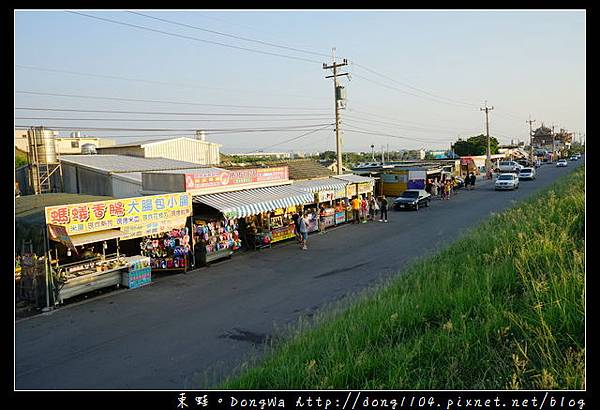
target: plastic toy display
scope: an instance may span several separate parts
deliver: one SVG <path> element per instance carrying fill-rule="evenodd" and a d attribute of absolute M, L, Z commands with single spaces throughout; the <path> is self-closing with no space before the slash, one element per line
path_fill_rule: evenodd
<path fill-rule="evenodd" d="M 195 247 L 199 252 L 206 263 L 212 260 L 230 256 L 236 250 L 240 249 L 242 245 L 240 237 L 238 224 L 236 219 L 223 219 L 210 221 L 196 220 L 194 226 L 194 233 Z"/>
<path fill-rule="evenodd" d="M 189 266 L 189 256 L 191 249 L 189 229 L 186 227 L 181 229 L 175 229 L 163 235 L 149 237 L 143 240 L 140 245 L 142 255 L 150 257 L 150 265 L 153 270 L 187 270 Z"/>

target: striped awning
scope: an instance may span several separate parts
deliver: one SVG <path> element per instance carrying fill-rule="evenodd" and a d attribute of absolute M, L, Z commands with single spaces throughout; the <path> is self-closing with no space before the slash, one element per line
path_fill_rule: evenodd
<path fill-rule="evenodd" d="M 334 179 L 330 178 L 315 180 L 298 181 L 294 181 L 291 187 L 307 192 L 313 193 L 323 191 L 336 191 L 346 188 L 347 182 Z"/>
<path fill-rule="evenodd" d="M 193 202 L 207 205 L 220 211 L 228 218 L 237 218 L 244 217 L 271 211 L 280 208 L 285 208 L 298 205 L 310 204 L 315 202 L 314 195 L 308 192 L 301 191 L 293 188 L 287 185 L 273 187 L 261 188 L 214 194 L 200 195 L 193 197 Z"/>
<path fill-rule="evenodd" d="M 332 178 L 340 180 L 345 181 L 348 183 L 374 183 L 374 178 L 361 176 L 353 174 L 345 174 L 343 175 L 337 175 L 332 177 Z"/>

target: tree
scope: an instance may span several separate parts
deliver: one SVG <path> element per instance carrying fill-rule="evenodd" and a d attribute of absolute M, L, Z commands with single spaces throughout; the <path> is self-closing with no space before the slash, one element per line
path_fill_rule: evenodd
<path fill-rule="evenodd" d="M 487 138 L 485 135 L 481 134 L 477 136 L 469 137 L 466 141 L 459 138 L 457 142 L 453 146 L 455 153 L 460 156 L 473 156 L 486 155 L 487 151 Z M 498 154 L 498 140 L 494 137 L 490 137 L 490 148 L 491 154 Z"/>
<path fill-rule="evenodd" d="M 319 154 L 319 158 L 322 160 L 336 160 L 337 155 L 336 152 L 332 151 L 325 151 Z"/>

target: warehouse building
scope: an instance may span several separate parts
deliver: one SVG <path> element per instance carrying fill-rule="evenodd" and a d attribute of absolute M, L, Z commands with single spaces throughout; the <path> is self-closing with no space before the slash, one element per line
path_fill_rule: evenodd
<path fill-rule="evenodd" d="M 196 139 L 185 137 L 176 138 L 159 139 L 119 144 L 109 147 L 104 147 L 97 150 L 99 154 L 105 154 L 124 155 L 143 158 L 163 158 L 184 161 L 202 165 L 216 165 L 220 163 L 220 155 L 219 150 L 220 144 L 205 141 L 202 137 Z"/>
<path fill-rule="evenodd" d="M 198 164 L 164 158 L 144 158 L 121 155 L 71 155 L 60 157 L 62 169 L 64 192 L 69 193 L 108 196 L 119 198 L 141 196 L 142 186 L 142 172 L 171 170 L 194 169 L 199 168 Z"/>

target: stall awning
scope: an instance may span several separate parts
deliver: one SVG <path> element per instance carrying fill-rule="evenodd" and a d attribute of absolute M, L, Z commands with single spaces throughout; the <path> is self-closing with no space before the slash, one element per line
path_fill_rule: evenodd
<path fill-rule="evenodd" d="M 74 235 L 70 236 L 71 241 L 74 246 L 78 246 L 83 245 L 89 243 L 93 243 L 102 241 L 107 240 L 119 238 L 126 235 L 117 229 L 108 230 Z"/>
<path fill-rule="evenodd" d="M 313 193 L 323 191 L 335 191 L 340 190 L 346 188 L 347 182 L 338 180 L 331 178 L 326 179 L 313 180 L 301 181 L 294 181 L 292 187 L 304 191 Z"/>
<path fill-rule="evenodd" d="M 340 180 L 345 181 L 348 183 L 374 183 L 374 179 L 369 177 L 365 177 L 353 174 L 347 174 L 343 175 L 337 175 L 332 177 L 332 178 Z"/>
<path fill-rule="evenodd" d="M 301 191 L 293 188 L 288 185 L 244 190 L 240 191 L 203 195 L 193 196 L 193 202 L 207 205 L 216 209 L 223 213 L 227 218 L 235 218 L 244 217 L 270 211 L 280 208 L 284 208 L 299 205 L 314 203 L 314 195 L 310 193 Z"/>

